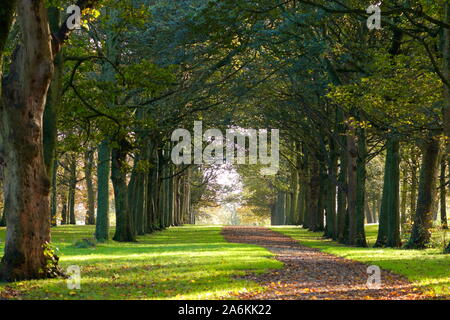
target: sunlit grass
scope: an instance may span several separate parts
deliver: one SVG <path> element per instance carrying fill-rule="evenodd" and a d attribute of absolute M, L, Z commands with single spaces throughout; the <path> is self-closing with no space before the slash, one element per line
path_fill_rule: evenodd
<path fill-rule="evenodd" d="M 262 248 L 251 245 L 227 243 L 220 234 L 221 227 L 207 227 L 189 226 L 173 228 L 138 238 L 139 243 L 119 243 L 112 241 L 98 244 L 96 248 L 80 249 L 73 246 L 76 241 L 85 238 L 91 238 L 95 228 L 88 226 L 60 226 L 52 230 L 53 243 L 59 250 L 61 267 L 66 268 L 70 265 L 77 265 L 81 267 L 82 273 L 81 290 L 68 290 L 66 281 L 61 279 L 24 281 L 11 284 L 0 284 L 0 293 L 7 285 L 21 292 L 21 298 L 30 299 L 198 299 L 231 298 L 230 292 L 262 289 L 256 283 L 235 279 L 235 276 L 250 272 L 263 272 L 268 269 L 281 267 L 281 263 L 272 258 L 272 253 Z M 5 236 L 5 229 L 0 229 L 0 248 L 2 253 Z"/>
<path fill-rule="evenodd" d="M 367 248 L 360 248 L 345 246 L 329 240 L 322 238 L 323 232 L 310 232 L 299 227 L 272 227 L 272 229 L 292 237 L 307 246 L 317 248 L 324 252 L 337 255 L 346 258 L 366 263 L 372 265 L 376 265 L 384 269 L 406 276 L 409 280 L 429 294 L 450 298 L 450 254 L 444 255 L 441 248 L 432 248 L 424 250 L 418 250 Z M 366 226 L 366 233 L 369 245 L 373 245 L 376 240 L 378 225 Z"/>

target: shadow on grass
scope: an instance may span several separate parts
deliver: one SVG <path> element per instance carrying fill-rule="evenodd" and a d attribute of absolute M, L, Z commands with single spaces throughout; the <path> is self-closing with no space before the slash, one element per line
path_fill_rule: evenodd
<path fill-rule="evenodd" d="M 79 265 L 81 269 L 81 290 L 68 290 L 65 280 L 57 279 L 33 281 L 24 281 L 11 284 L 0 284 L 0 292 L 6 287 L 19 291 L 21 297 L 27 299 L 195 299 L 232 298 L 228 293 L 259 288 L 257 284 L 244 280 L 236 279 L 235 275 L 241 275 L 248 271 L 259 272 L 281 267 L 281 263 L 272 258 L 272 254 L 266 250 L 257 246 L 226 243 L 220 233 L 221 227 L 201 227 L 189 226 L 172 228 L 149 235 L 138 237 L 138 243 L 119 243 L 112 241 L 98 244 L 96 248 L 76 248 L 72 245 L 78 240 L 85 238 L 91 238 L 95 228 L 91 226 L 62 226 L 52 229 L 53 244 L 60 249 L 61 265 L 64 269 L 70 265 Z M 0 234 L 0 239 L 4 240 L 4 229 Z"/>

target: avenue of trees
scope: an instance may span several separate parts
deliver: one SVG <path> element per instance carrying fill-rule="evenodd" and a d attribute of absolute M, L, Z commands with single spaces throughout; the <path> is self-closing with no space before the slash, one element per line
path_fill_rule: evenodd
<path fill-rule="evenodd" d="M 448 182 L 450 119 L 450 5 L 445 1 L 382 1 L 382 29 L 368 30 L 366 8 L 371 4 L 358 0 L 252 0 L 79 0 L 76 4 L 82 11 L 81 29 L 69 30 L 66 8 L 74 3 L 62 0 L 3 0 L 0 12 L 0 180 L 3 190 L 0 194 L 1 224 L 7 227 L 6 245 L 0 268 L 0 278 L 9 281 L 57 276 L 60 272 L 50 238 L 50 226 L 77 223 L 76 207 L 82 201 L 86 212 L 84 223 L 96 225 L 95 238 L 99 241 L 107 240 L 112 210 L 116 218 L 114 241 L 135 242 L 137 236 L 172 226 L 195 222 L 195 209 L 217 200 L 218 187 L 210 183 L 214 171 L 211 166 L 175 165 L 171 162 L 172 132 L 180 127 L 192 131 L 194 120 L 202 120 L 204 128 L 226 129 L 230 127 L 280 129 L 282 162 L 277 176 L 260 176 L 258 167 L 237 166 L 246 190 L 246 201 L 261 215 L 272 215 L 272 224 L 297 224 L 314 231 L 324 231 L 325 236 L 350 245 L 365 246 L 364 222 L 380 223 L 376 247 L 426 248 L 430 241 L 433 220 L 440 221 L 442 228 L 447 228 L 446 197 Z M 400 231 L 408 222 L 412 223 L 409 242 L 401 244 Z"/>

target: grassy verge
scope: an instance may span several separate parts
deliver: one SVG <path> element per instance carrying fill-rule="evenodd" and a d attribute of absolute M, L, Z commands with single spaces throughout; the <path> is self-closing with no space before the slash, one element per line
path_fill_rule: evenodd
<path fill-rule="evenodd" d="M 317 248 L 324 252 L 373 265 L 377 265 L 383 269 L 390 270 L 398 274 L 404 275 L 415 285 L 423 289 L 427 294 L 444 298 L 450 298 L 450 255 L 443 255 L 441 249 L 411 250 L 397 249 L 359 248 L 345 246 L 322 238 L 323 232 L 314 233 L 297 227 L 272 227 L 273 230 L 280 232 L 297 240 L 302 244 L 311 247 Z M 370 246 L 375 242 L 378 226 L 374 225 L 366 226 L 366 234 Z"/>
<path fill-rule="evenodd" d="M 263 248 L 251 245 L 227 243 L 220 234 L 221 227 L 202 227 L 190 226 L 173 228 L 138 238 L 138 243 L 119 243 L 112 241 L 100 244 L 95 248 L 77 248 L 72 245 L 81 238 L 91 238 L 94 231 L 92 226 L 63 226 L 52 229 L 53 244 L 59 248 L 62 268 L 66 268 L 71 265 L 81 266 L 81 290 L 68 290 L 66 280 L 57 279 L 19 282 L 11 284 L 0 283 L 0 292 L 12 289 L 20 292 L 20 298 L 27 299 L 211 299 L 221 297 L 230 297 L 230 292 L 262 289 L 255 283 L 233 279 L 233 276 L 243 274 L 247 271 L 256 272 L 263 272 L 270 268 L 280 268 L 281 263 L 272 258 L 272 254 Z M 6 230 L 0 228 L 0 250 L 2 254 Z"/>

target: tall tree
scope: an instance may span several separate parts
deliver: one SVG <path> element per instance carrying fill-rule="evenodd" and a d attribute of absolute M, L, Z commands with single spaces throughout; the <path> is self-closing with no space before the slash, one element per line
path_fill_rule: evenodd
<path fill-rule="evenodd" d="M 4 159 L 6 170 L 5 174 L 7 223 L 8 227 L 6 245 L 0 268 L 0 278 L 7 280 L 15 280 L 55 276 L 57 261 L 47 248 L 50 241 L 50 226 L 49 189 L 50 183 L 44 160 L 43 141 L 43 116 L 47 92 L 52 78 L 54 67 L 54 59 L 70 32 L 65 22 L 57 34 L 50 34 L 47 8 L 44 0 L 29 1 L 25 0 L 17 0 L 17 14 L 21 37 L 20 42 L 14 51 L 8 74 L 3 78 L 0 107 L 1 125 L 1 143 L 4 149 L 0 158 Z M 96 0 L 86 1 L 81 0 L 77 3 L 82 10 L 96 4 Z"/>

